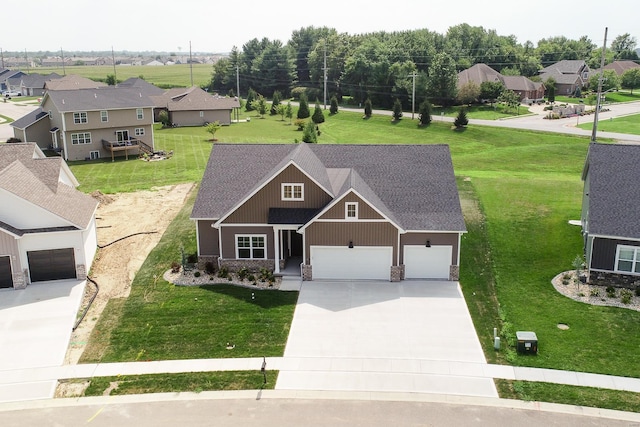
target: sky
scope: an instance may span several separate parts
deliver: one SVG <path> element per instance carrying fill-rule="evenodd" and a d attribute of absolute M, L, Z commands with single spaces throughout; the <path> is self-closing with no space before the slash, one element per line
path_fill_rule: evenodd
<path fill-rule="evenodd" d="M 71 0 L 30 0 L 22 2 L 14 11 L 14 19 L 3 17 L 0 29 L 0 47 L 4 52 L 71 51 L 143 51 L 188 52 L 190 43 L 193 52 L 229 52 L 234 45 L 240 48 L 252 38 L 288 41 L 293 31 L 309 26 L 334 28 L 341 33 L 358 34 L 379 31 L 395 31 L 425 29 L 445 34 L 449 27 L 464 23 L 494 30 L 500 35 L 515 35 L 520 44 L 530 39 L 535 45 L 541 39 L 560 35 L 574 40 L 586 35 L 598 46 L 603 44 L 605 27 L 608 27 L 608 45 L 616 36 L 628 33 L 640 41 L 640 25 L 638 21 L 638 0 L 578 1 L 540 0 L 532 2 L 517 0 L 413 0 L 393 1 L 313 0 L 299 1 L 239 0 L 235 1 L 195 0 L 160 1 L 156 0 L 111 0 L 107 1 Z"/>

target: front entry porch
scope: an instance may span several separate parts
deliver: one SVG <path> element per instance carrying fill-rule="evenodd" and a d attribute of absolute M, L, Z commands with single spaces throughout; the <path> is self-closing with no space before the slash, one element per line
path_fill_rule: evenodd
<path fill-rule="evenodd" d="M 296 226 L 293 228 L 284 228 L 274 227 L 274 233 L 275 251 L 277 258 L 275 265 L 274 274 L 286 276 L 301 276 L 300 265 L 303 260 L 303 236 L 296 231 L 298 227 Z"/>

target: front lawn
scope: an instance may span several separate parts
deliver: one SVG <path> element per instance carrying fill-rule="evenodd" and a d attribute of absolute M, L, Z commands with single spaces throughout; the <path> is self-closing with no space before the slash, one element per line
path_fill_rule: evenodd
<path fill-rule="evenodd" d="M 529 114 L 529 109 L 525 106 L 520 106 L 517 111 L 513 109 L 509 108 L 505 105 L 500 103 L 495 103 L 491 104 L 483 104 L 467 106 L 464 107 L 467 113 L 467 117 L 470 119 L 495 120 L 514 117 Z M 436 120 L 443 114 L 448 117 L 456 117 L 461 106 L 454 107 L 442 108 L 443 107 L 434 108 L 433 115 L 433 120 Z"/>
<path fill-rule="evenodd" d="M 632 115 L 601 120 L 598 121 L 598 131 L 620 133 L 640 135 L 640 114 Z M 587 130 L 591 130 L 593 127 L 593 122 L 589 122 L 578 125 L 578 127 Z"/>

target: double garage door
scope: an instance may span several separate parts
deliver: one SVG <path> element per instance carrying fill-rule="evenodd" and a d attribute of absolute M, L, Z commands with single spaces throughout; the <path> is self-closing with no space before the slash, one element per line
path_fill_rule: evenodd
<path fill-rule="evenodd" d="M 393 253 L 392 247 L 359 247 L 349 248 L 345 247 L 311 246 L 311 256 L 312 274 L 314 279 L 352 279 L 389 280 Z M 405 279 L 439 279 L 448 280 L 453 248 L 449 246 L 427 246 L 404 246 Z"/>
<path fill-rule="evenodd" d="M 73 248 L 61 249 L 34 251 L 27 252 L 31 282 L 55 280 L 76 278 L 76 272 L 74 252 Z"/>

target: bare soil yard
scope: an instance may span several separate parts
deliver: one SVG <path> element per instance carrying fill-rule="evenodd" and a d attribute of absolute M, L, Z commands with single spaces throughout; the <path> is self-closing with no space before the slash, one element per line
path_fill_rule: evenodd
<path fill-rule="evenodd" d="M 99 248 L 89 276 L 98 283 L 100 290 L 85 318 L 72 335 L 65 360 L 65 364 L 76 364 L 83 352 L 91 332 L 108 301 L 112 298 L 126 298 L 129 294 L 132 280 L 152 249 L 156 246 L 168 226 L 183 206 L 194 184 L 181 184 L 155 188 L 151 190 L 107 195 L 96 193 L 92 195 L 100 201 L 97 213 L 97 235 Z M 85 301 L 95 292 L 93 284 L 87 283 Z M 110 245 L 107 244 L 136 233 L 142 233 L 124 239 Z"/>

